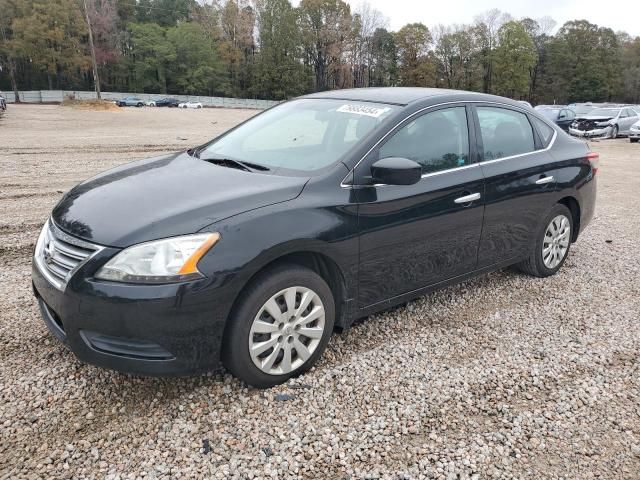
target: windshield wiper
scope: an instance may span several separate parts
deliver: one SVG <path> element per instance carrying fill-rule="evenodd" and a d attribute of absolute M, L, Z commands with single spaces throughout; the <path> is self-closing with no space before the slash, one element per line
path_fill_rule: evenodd
<path fill-rule="evenodd" d="M 224 157 L 209 157 L 207 158 L 202 158 L 202 160 L 206 161 L 213 164 L 224 166 L 232 168 L 236 168 L 247 171 L 267 171 L 271 170 L 268 167 L 250 162 L 242 161 Z M 200 158 L 199 151 L 195 151 L 193 155 L 197 157 L 195 158 Z"/>

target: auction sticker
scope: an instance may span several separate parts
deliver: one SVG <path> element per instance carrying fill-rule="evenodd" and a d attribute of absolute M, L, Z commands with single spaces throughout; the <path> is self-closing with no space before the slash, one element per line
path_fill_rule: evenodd
<path fill-rule="evenodd" d="M 376 118 L 380 117 L 383 114 L 391 109 L 387 107 L 376 107 L 363 105 L 353 104 L 345 104 L 338 108 L 337 112 L 354 114 L 368 116 Z"/>

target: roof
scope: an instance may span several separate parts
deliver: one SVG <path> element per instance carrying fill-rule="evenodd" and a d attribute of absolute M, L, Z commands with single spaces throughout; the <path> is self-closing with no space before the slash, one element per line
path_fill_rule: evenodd
<path fill-rule="evenodd" d="M 379 88 L 361 88 L 334 90 L 314 93 L 306 96 L 303 98 L 328 98 L 358 101 L 364 101 L 406 105 L 412 102 L 438 96 L 467 94 L 470 96 L 485 96 L 475 92 L 468 92 L 457 90 L 434 88 L 406 87 L 381 87 Z M 492 97 L 487 94 L 486 97 Z"/>

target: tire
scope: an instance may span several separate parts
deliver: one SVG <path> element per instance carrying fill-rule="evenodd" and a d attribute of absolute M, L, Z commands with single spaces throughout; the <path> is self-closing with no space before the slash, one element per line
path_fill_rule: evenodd
<path fill-rule="evenodd" d="M 335 305 L 333 295 L 327 283 L 313 271 L 300 266 L 286 264 L 261 273 L 242 292 L 228 321 L 223 340 L 222 363 L 237 378 L 254 387 L 268 388 L 282 383 L 309 370 L 325 350 L 333 330 L 335 315 Z M 288 317 L 288 312 L 297 310 L 302 300 L 311 298 L 310 303 L 299 315 Z M 296 293 L 292 298 L 295 306 L 289 311 L 283 294 L 292 290 Z M 267 304 L 271 305 L 271 312 L 275 307 L 283 316 L 278 320 L 267 312 Z M 325 308 L 322 320 L 313 312 L 321 312 L 320 308 Z M 304 336 L 302 330 L 313 333 L 313 338 Z M 250 344 L 255 348 L 256 356 L 250 353 Z M 273 345 L 262 351 L 261 344 Z M 305 317 L 318 319 L 304 322 Z M 302 328 L 294 326 L 302 320 Z M 300 356 L 298 350 L 306 352 Z M 266 333 L 255 332 L 259 329 Z"/>
<path fill-rule="evenodd" d="M 140 107 L 144 106 L 143 105 L 142 103 L 139 103 L 135 106 Z"/>
<path fill-rule="evenodd" d="M 616 139 L 618 135 L 619 130 L 617 125 L 614 125 L 613 129 L 612 130 L 610 138 L 612 139 Z"/>
<path fill-rule="evenodd" d="M 630 139 L 630 143 L 636 143 L 640 140 L 637 138 L 630 138 L 629 141 Z"/>
<path fill-rule="evenodd" d="M 543 278 L 553 275 L 562 267 L 568 256 L 571 244 L 571 240 L 573 233 L 573 219 L 570 210 L 564 205 L 560 204 L 556 204 L 547 215 L 542 223 L 542 225 L 536 235 L 534 244 L 528 258 L 522 262 L 516 265 L 518 269 L 530 275 Z M 559 247 L 552 247 L 551 252 L 555 251 L 561 255 L 559 262 L 545 262 L 546 257 L 543 253 L 543 248 L 549 243 L 544 239 L 549 239 L 547 230 L 551 227 L 552 221 L 556 221 L 560 217 L 564 217 L 568 223 L 569 231 L 562 235 L 563 240 L 566 236 L 566 241 L 558 242 Z"/>

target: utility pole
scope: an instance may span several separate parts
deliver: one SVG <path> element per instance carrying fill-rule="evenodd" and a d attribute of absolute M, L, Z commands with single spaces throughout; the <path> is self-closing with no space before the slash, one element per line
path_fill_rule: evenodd
<path fill-rule="evenodd" d="M 92 64 L 95 89 L 97 95 L 97 99 L 101 99 L 100 84 L 97 65 L 94 45 L 93 40 L 92 28 L 88 11 L 87 5 L 87 1 L 83 0 L 86 20 L 88 27 L 89 38 L 89 42 L 91 53 Z"/>

